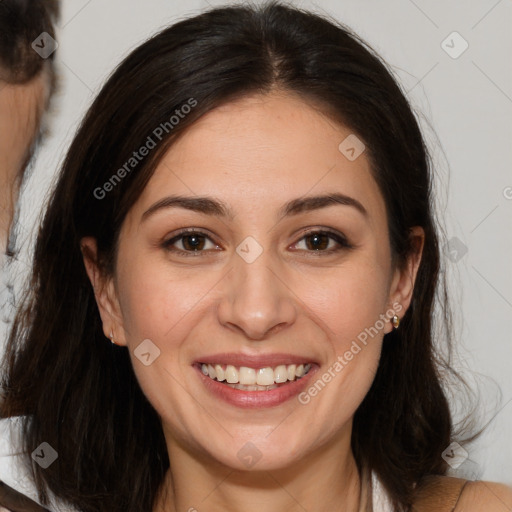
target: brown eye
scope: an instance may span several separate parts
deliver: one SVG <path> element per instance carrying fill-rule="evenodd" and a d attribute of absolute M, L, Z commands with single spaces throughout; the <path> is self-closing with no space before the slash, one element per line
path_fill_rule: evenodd
<path fill-rule="evenodd" d="M 201 235 L 187 235 L 182 237 L 182 243 L 184 250 L 202 250 L 205 245 L 205 237 Z"/>
<path fill-rule="evenodd" d="M 314 231 L 316 232 L 311 232 L 302 237 L 295 245 L 295 249 L 303 250 L 308 252 L 327 253 L 331 253 L 336 252 L 344 248 L 348 249 L 352 247 L 343 235 L 337 233 L 326 231 Z M 303 243 L 303 247 L 298 247 L 298 246 Z"/>
<path fill-rule="evenodd" d="M 214 243 L 209 236 L 204 233 L 198 231 L 188 230 L 177 235 L 163 243 L 163 247 L 167 250 L 171 252 L 181 253 L 182 255 L 191 256 L 198 256 L 202 253 L 211 250 L 219 249 L 219 246 Z"/>
<path fill-rule="evenodd" d="M 311 250 L 323 250 L 328 248 L 331 238 L 324 233 L 314 233 L 316 234 L 306 236 L 305 238 L 306 242 L 306 246 Z"/>

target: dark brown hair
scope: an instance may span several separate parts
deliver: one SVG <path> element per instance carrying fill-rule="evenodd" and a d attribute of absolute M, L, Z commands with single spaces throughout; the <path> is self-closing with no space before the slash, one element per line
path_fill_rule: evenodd
<path fill-rule="evenodd" d="M 19 84 L 27 82 L 34 78 L 48 62 L 53 81 L 54 74 L 53 65 L 55 53 L 51 54 L 47 59 L 43 59 L 32 47 L 32 43 L 44 32 L 48 33 L 51 37 L 56 38 L 54 25 L 59 17 L 59 0 L 1 0 L 0 5 L 0 77 L 8 83 Z"/>
<path fill-rule="evenodd" d="M 273 89 L 295 92 L 347 126 L 363 140 L 387 209 L 391 247 L 397 266 L 402 264 L 411 251 L 409 231 L 412 226 L 423 226 L 426 240 L 411 305 L 399 328 L 384 337 L 381 360 L 374 383 L 356 413 L 353 428 L 352 446 L 358 465 L 375 471 L 394 501 L 396 510 L 409 510 L 415 483 L 428 474 L 445 474 L 446 465 L 440 454 L 450 443 L 452 424 L 449 407 L 441 385 L 433 342 L 433 309 L 439 282 L 440 254 L 434 218 L 430 162 L 418 123 L 402 91 L 381 59 L 351 31 L 333 20 L 274 2 L 259 7 L 239 6 L 216 8 L 170 26 L 134 50 L 113 73 L 92 105 L 70 147 L 37 239 L 30 292 L 16 319 L 9 341 L 4 416 L 25 415 L 24 445 L 29 454 L 43 441 L 50 443 L 60 456 L 48 469 L 33 468 L 42 498 L 48 489 L 83 511 L 137 512 L 150 510 L 169 463 L 159 418 L 138 385 L 126 349 L 111 346 L 104 337 L 93 291 L 84 269 L 80 247 L 81 237 L 96 237 L 100 261 L 106 273 L 115 272 L 116 243 L 122 222 L 172 142 L 200 117 L 218 106 L 253 93 L 265 93 Z M 165 136 L 153 152 L 99 200 L 95 194 L 163 122 L 192 97 L 198 105 Z"/>

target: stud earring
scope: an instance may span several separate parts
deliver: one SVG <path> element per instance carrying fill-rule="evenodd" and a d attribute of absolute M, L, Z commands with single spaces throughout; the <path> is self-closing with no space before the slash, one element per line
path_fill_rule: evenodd
<path fill-rule="evenodd" d="M 109 336 L 112 343 L 112 344 L 117 345 L 115 341 L 114 342 L 114 337 L 112 329 L 110 332 L 110 336 Z"/>
<path fill-rule="evenodd" d="M 398 328 L 400 324 L 400 317 L 398 315 L 394 315 L 392 318 L 392 324 L 394 328 L 394 329 L 398 329 Z"/>

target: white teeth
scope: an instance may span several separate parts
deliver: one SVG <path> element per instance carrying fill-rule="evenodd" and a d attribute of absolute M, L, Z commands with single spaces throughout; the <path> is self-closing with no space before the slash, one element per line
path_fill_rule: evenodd
<path fill-rule="evenodd" d="M 273 389 L 276 385 L 302 378 L 311 368 L 312 364 L 288 365 L 279 365 L 274 368 L 270 367 L 265 367 L 257 369 L 242 366 L 239 369 L 232 365 L 225 366 L 218 364 L 202 364 L 201 369 L 202 373 L 214 380 L 225 383 L 236 389 L 242 389 L 251 391 L 255 391 Z"/>
<path fill-rule="evenodd" d="M 274 384 L 274 372 L 272 368 L 270 367 L 266 367 L 264 368 L 260 368 L 257 373 L 257 377 L 256 380 L 257 384 L 262 386 L 266 386 Z"/>
<path fill-rule="evenodd" d="M 226 381 L 229 383 L 238 383 L 239 376 L 238 373 L 237 369 L 233 366 L 232 365 L 228 365 L 226 366 L 225 375 Z"/>
<path fill-rule="evenodd" d="M 268 391 L 268 390 L 277 388 L 277 385 L 273 384 L 274 385 L 262 386 L 254 385 L 248 386 L 240 384 L 226 384 L 229 386 L 235 389 L 237 389 L 247 391 Z"/>
<path fill-rule="evenodd" d="M 246 367 L 240 367 L 239 372 L 238 382 L 241 384 L 246 385 L 252 385 L 256 384 L 256 373 L 255 369 Z"/>
<path fill-rule="evenodd" d="M 280 365 L 275 368 L 274 373 L 274 381 L 277 383 L 283 383 L 287 381 L 288 380 L 288 376 L 287 367 L 284 365 Z"/>
<path fill-rule="evenodd" d="M 222 382 L 223 381 L 226 379 L 224 370 L 221 365 L 217 364 L 216 366 L 215 364 L 215 368 L 217 380 Z"/>

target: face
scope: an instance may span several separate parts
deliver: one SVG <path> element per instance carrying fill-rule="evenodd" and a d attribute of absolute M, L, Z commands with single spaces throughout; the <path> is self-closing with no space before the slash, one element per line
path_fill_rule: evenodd
<path fill-rule="evenodd" d="M 384 201 L 373 178 L 365 152 L 354 159 L 355 152 L 340 151 L 339 146 L 352 132 L 333 122 L 298 97 L 276 92 L 263 96 L 253 96 L 221 107 L 200 118 L 170 149 L 122 225 L 115 276 L 102 281 L 92 262 L 85 261 L 96 290 L 106 336 L 112 329 L 116 343 L 127 346 L 142 389 L 162 419 L 169 450 L 176 446 L 196 455 L 234 468 L 247 469 L 250 458 L 261 456 L 257 469 L 284 468 L 336 444 L 349 445 L 353 415 L 370 387 L 378 365 L 383 335 L 392 329 L 391 318 L 395 311 L 401 317 L 408 307 L 421 250 L 401 269 L 393 269 Z M 94 250 L 94 240 L 83 240 Z M 421 228 L 413 231 L 421 239 Z"/>
<path fill-rule="evenodd" d="M 44 108 L 49 90 L 47 72 L 42 72 L 26 84 L 8 84 L 0 80 L 0 238 L 3 244 L 11 222 L 18 190 L 19 180 L 32 143 L 36 135 L 41 115 Z"/>

